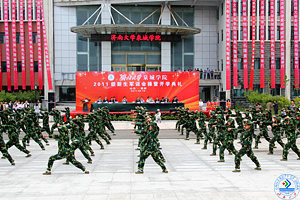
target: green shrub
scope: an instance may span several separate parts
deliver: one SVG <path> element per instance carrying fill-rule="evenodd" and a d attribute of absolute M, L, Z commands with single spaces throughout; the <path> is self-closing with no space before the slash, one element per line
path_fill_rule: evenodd
<path fill-rule="evenodd" d="M 246 96 L 247 100 L 253 104 L 259 103 L 265 108 L 267 103 L 271 101 L 272 102 L 277 101 L 279 105 L 279 109 L 281 109 L 285 107 L 287 107 L 291 104 L 288 98 L 280 96 L 273 96 L 269 94 L 261 93 L 260 93 L 256 91 L 249 91 L 247 95 Z"/>
<path fill-rule="evenodd" d="M 14 102 L 16 100 L 23 102 L 25 102 L 27 99 L 29 103 L 30 102 L 36 102 L 40 99 L 41 91 L 25 91 L 11 92 L 1 91 L 0 94 L 0 101 L 7 102 L 11 101 Z"/>

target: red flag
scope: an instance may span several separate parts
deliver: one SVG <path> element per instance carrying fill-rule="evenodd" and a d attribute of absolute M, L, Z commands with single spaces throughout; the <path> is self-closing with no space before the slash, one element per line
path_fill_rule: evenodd
<path fill-rule="evenodd" d="M 242 2 L 243 6 L 242 4 L 243 22 L 243 59 L 244 77 L 244 87 L 245 89 L 248 88 L 248 48 L 248 37 L 247 31 L 248 31 L 247 25 L 248 27 L 247 12 L 247 0 L 243 0 Z"/>
<path fill-rule="evenodd" d="M 7 87 L 8 91 L 11 91 L 11 76 L 10 59 L 10 42 L 9 38 L 10 34 L 9 35 L 8 18 L 8 0 L 4 0 L 4 18 L 5 36 L 5 40 L 6 58 L 7 76 Z"/>
<path fill-rule="evenodd" d="M 40 12 L 41 4 L 40 0 L 37 0 L 37 38 L 38 56 L 38 65 L 39 83 L 39 89 L 42 90 L 43 88 L 43 78 L 42 61 L 42 53 L 41 36 L 41 26 L 40 22 L 41 14 Z"/>
<path fill-rule="evenodd" d="M 260 88 L 265 88 L 265 0 L 261 0 L 260 3 L 260 17 L 261 15 L 260 22 Z"/>
<path fill-rule="evenodd" d="M 34 76 L 34 63 L 33 46 L 33 42 L 32 25 L 32 0 L 28 0 L 28 33 L 29 48 L 30 64 L 30 74 L 31 90 L 34 90 L 34 81 L 35 83 Z"/>
<path fill-rule="evenodd" d="M 271 87 L 272 89 L 275 88 L 275 65 L 276 67 L 275 58 L 275 0 L 270 0 L 270 13 L 271 37 Z"/>
<path fill-rule="evenodd" d="M 21 58 L 22 74 L 22 89 L 25 90 L 26 90 L 26 73 L 25 56 L 25 47 L 24 36 L 24 19 L 23 12 L 20 12 L 20 38 L 21 54 Z M 20 0 L 20 10 L 23 10 L 23 0 Z"/>
<path fill-rule="evenodd" d="M 298 4 L 298 0 L 294 0 L 294 60 L 295 78 L 295 88 L 299 88 L 299 29 L 298 31 L 299 25 L 299 15 Z"/>
<path fill-rule="evenodd" d="M 41 10 L 42 20 L 43 30 L 44 46 L 45 58 L 46 64 L 47 76 L 48 80 L 48 84 L 49 90 L 53 90 L 52 80 L 51 73 L 49 57 L 49 53 L 48 49 L 47 38 L 45 22 L 44 14 L 43 9 L 43 5 L 41 5 Z"/>
<path fill-rule="evenodd" d="M 255 51 L 255 44 L 256 28 L 256 1 L 254 0 L 252 0 L 252 49 L 251 64 L 251 68 L 250 81 L 249 90 L 253 90 L 253 81 L 254 73 Z"/>
<path fill-rule="evenodd" d="M 231 0 L 226 0 L 226 90 L 230 90 L 231 88 L 231 58 L 230 54 L 231 48 L 230 28 L 230 19 L 231 11 L 230 13 L 231 7 L 230 8 Z"/>
<path fill-rule="evenodd" d="M 233 85 L 234 87 L 238 87 L 238 54 L 237 37 L 237 0 L 233 0 Z"/>
<path fill-rule="evenodd" d="M 281 67 L 281 88 L 285 88 L 285 81 L 284 83 L 285 77 L 285 0 L 280 0 L 280 49 Z"/>

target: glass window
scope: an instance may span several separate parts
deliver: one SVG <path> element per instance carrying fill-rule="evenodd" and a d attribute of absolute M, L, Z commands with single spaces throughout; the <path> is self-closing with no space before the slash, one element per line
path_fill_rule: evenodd
<path fill-rule="evenodd" d="M 76 94 L 75 87 L 60 87 L 59 90 L 59 101 L 63 102 L 64 101 L 75 101 L 76 97 Z"/>
<path fill-rule="evenodd" d="M 88 71 L 88 55 L 86 54 L 78 54 L 77 57 L 77 71 Z"/>
<path fill-rule="evenodd" d="M 240 29 L 240 40 L 243 40 L 243 26 L 241 26 Z"/>
<path fill-rule="evenodd" d="M 223 16 L 224 12 L 224 4 L 222 2 L 221 7 L 221 16 Z"/>
<path fill-rule="evenodd" d="M 233 89 L 233 96 L 236 97 L 243 97 L 244 95 L 244 89 Z"/>
<path fill-rule="evenodd" d="M 184 39 L 184 52 L 187 53 L 193 53 L 194 51 L 194 37 L 192 36 L 188 37 L 190 38 Z"/>
<path fill-rule="evenodd" d="M 147 54 L 147 64 L 161 64 L 161 55 L 159 54 Z"/>
<path fill-rule="evenodd" d="M 277 16 L 280 16 L 280 0 L 277 0 Z"/>
<path fill-rule="evenodd" d="M 240 58 L 238 60 L 238 70 L 242 70 L 243 68 L 243 60 L 244 59 Z"/>
<path fill-rule="evenodd" d="M 128 53 L 127 59 L 127 63 L 130 64 L 145 64 L 145 54 L 143 53 L 130 53 L 129 55 Z"/>
<path fill-rule="evenodd" d="M 126 64 L 126 57 L 125 53 L 112 53 L 112 64 Z"/>
<path fill-rule="evenodd" d="M 37 32 L 36 32 L 31 33 L 33 34 L 33 43 L 37 43 Z"/>
<path fill-rule="evenodd" d="M 253 89 L 254 91 L 258 91 L 259 93 L 263 93 L 263 88 L 260 88 L 260 84 L 253 84 Z"/>
<path fill-rule="evenodd" d="M 280 40 L 280 26 L 277 26 L 277 40 Z"/>
<path fill-rule="evenodd" d="M 281 85 L 280 84 L 276 84 L 275 87 L 276 88 L 271 89 L 271 94 L 274 96 L 280 96 Z"/>
<path fill-rule="evenodd" d="M 294 40 L 294 26 L 292 26 L 291 29 L 291 40 Z"/>
<path fill-rule="evenodd" d="M 7 72 L 6 61 L 2 61 L 1 64 L 2 72 Z"/>
<path fill-rule="evenodd" d="M 18 31 L 16 34 L 16 41 L 18 45 L 20 42 L 20 33 Z"/>
<path fill-rule="evenodd" d="M 1 44 L 5 44 L 5 33 L 1 32 L 0 35 L 0 42 Z"/>
<path fill-rule="evenodd" d="M 254 65 L 254 69 L 260 69 L 260 58 L 255 58 Z"/>
<path fill-rule="evenodd" d="M 188 69 L 189 68 L 193 68 L 194 64 L 194 55 L 184 55 L 184 66 Z"/>
<path fill-rule="evenodd" d="M 78 26 L 83 24 L 99 7 L 100 6 L 78 6 L 76 10 L 77 22 L 77 24 Z M 94 24 L 95 21 L 100 10 L 86 23 L 86 25 L 93 24 Z M 101 24 L 101 17 L 99 17 L 96 23 L 97 24 Z"/>
<path fill-rule="evenodd" d="M 221 41 L 223 41 L 223 37 L 224 33 L 222 28 L 221 33 Z"/>
<path fill-rule="evenodd" d="M 22 66 L 21 61 L 18 61 L 17 64 L 17 68 L 18 72 L 22 72 Z"/>
<path fill-rule="evenodd" d="M 84 37 L 83 36 L 78 34 L 77 37 L 77 51 L 80 52 L 87 52 L 87 45 L 88 47 L 87 41 L 88 39 Z"/>
<path fill-rule="evenodd" d="M 34 72 L 38 72 L 38 61 L 34 61 Z"/>

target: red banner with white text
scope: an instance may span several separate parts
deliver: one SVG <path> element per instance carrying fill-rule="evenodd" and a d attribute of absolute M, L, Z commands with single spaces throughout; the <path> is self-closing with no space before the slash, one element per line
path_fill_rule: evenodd
<path fill-rule="evenodd" d="M 22 77 L 22 89 L 25 90 L 26 88 L 26 72 L 25 55 L 25 43 L 24 26 L 24 17 L 23 12 L 20 12 L 20 30 L 20 37 L 21 55 L 21 59 Z M 23 10 L 23 0 L 20 0 L 20 10 Z"/>
<path fill-rule="evenodd" d="M 253 83 L 254 73 L 255 51 L 255 44 L 256 28 L 256 1 L 252 0 L 252 48 L 251 65 L 250 82 L 249 86 L 249 90 L 253 90 Z"/>
<path fill-rule="evenodd" d="M 237 29 L 237 0 L 233 0 L 233 87 L 238 87 L 238 54 L 237 37 L 238 36 Z"/>
<path fill-rule="evenodd" d="M 230 90 L 231 88 L 231 52 L 231 41 L 230 34 L 231 24 L 230 20 L 231 12 L 231 0 L 226 0 L 226 90 Z"/>
<path fill-rule="evenodd" d="M 280 0 L 280 56 L 281 62 L 280 60 L 281 78 L 281 88 L 285 88 L 285 0 Z"/>
<path fill-rule="evenodd" d="M 274 89 L 275 87 L 275 69 L 276 65 L 275 60 L 275 0 L 270 0 L 270 22 L 271 34 L 270 32 L 271 38 L 270 37 L 271 43 L 270 41 L 271 48 L 270 46 L 271 50 L 271 88 Z"/>
<path fill-rule="evenodd" d="M 34 63 L 33 46 L 33 41 L 32 24 L 32 0 L 28 0 L 28 34 L 29 52 L 30 72 L 30 76 L 31 90 L 34 90 Z"/>
<path fill-rule="evenodd" d="M 295 88 L 299 88 L 299 29 L 299 13 L 298 4 L 298 0 L 294 0 L 294 61 L 295 79 Z"/>
<path fill-rule="evenodd" d="M 39 85 L 39 89 L 42 90 L 43 88 L 43 78 L 42 61 L 42 52 L 41 35 L 41 25 L 40 21 L 41 13 L 40 8 L 41 10 L 41 0 L 37 0 L 37 21 L 36 19 L 37 25 L 37 38 L 38 56 L 38 71 Z"/>
<path fill-rule="evenodd" d="M 12 16 L 12 45 L 13 57 L 12 62 L 14 78 L 14 90 L 18 90 L 18 77 L 17 60 L 17 49 L 16 32 L 16 0 L 12 0 L 11 3 L 12 13 L 11 18 Z"/>
<path fill-rule="evenodd" d="M 118 102 L 121 102 L 124 96 L 126 96 L 128 102 L 134 102 L 137 97 L 142 97 L 146 100 L 148 96 L 153 98 L 153 100 L 157 97 L 160 99 L 167 96 L 171 101 L 176 96 L 178 97 L 179 101 L 185 103 L 185 106 L 193 110 L 199 109 L 199 72 L 76 72 L 76 110 L 82 110 L 83 106 L 81 100 L 87 98 L 91 99 L 90 104 L 95 102 L 101 95 L 102 98 L 107 97 L 108 99 L 111 97 L 115 97 Z"/>
<path fill-rule="evenodd" d="M 243 30 L 243 61 L 244 79 L 244 87 L 245 89 L 248 88 L 248 48 L 247 50 L 248 46 L 248 27 L 247 10 L 247 0 L 243 0 L 242 3 L 242 10 L 243 18 L 242 16 Z"/>
<path fill-rule="evenodd" d="M 261 0 L 260 3 L 260 88 L 265 88 L 265 0 Z"/>
<path fill-rule="evenodd" d="M 5 44 L 6 56 L 6 60 L 7 78 L 7 90 L 10 91 L 11 91 L 11 70 L 10 65 L 11 67 L 10 56 L 10 42 L 9 37 L 10 37 L 8 21 L 8 0 L 4 0 L 4 20 L 5 38 Z"/>
<path fill-rule="evenodd" d="M 44 57 L 46 65 L 46 69 L 48 82 L 48 86 L 49 90 L 53 90 L 52 78 L 51 74 L 50 63 L 49 56 L 49 52 L 47 40 L 47 35 L 46 31 L 45 18 L 43 8 L 44 10 L 43 5 L 41 1 L 41 11 L 42 23 L 43 31 L 44 47 Z"/>

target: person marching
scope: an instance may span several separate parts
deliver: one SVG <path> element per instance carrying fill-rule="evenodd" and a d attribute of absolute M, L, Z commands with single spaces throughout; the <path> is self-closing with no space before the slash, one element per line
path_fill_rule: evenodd
<path fill-rule="evenodd" d="M 42 174 L 45 175 L 51 175 L 51 170 L 54 163 L 54 161 L 66 158 L 68 160 L 67 161 L 71 162 L 74 166 L 82 170 L 85 174 L 89 174 L 89 172 L 80 162 L 75 159 L 74 154 L 74 153 L 70 144 L 69 143 L 70 138 L 69 137 L 69 133 L 67 127 L 64 125 L 59 125 L 58 128 L 59 135 L 53 135 L 53 138 L 58 140 L 58 154 L 56 154 L 52 156 L 49 158 L 47 170 Z"/>
<path fill-rule="evenodd" d="M 256 166 L 255 170 L 261 170 L 261 167 L 257 158 L 254 154 L 252 148 L 252 144 L 254 128 L 253 125 L 250 120 L 246 120 L 243 132 L 242 133 L 240 138 L 242 147 L 241 148 L 237 154 L 235 156 L 235 170 L 232 172 L 240 172 L 240 163 L 241 159 L 245 154 L 254 162 Z"/>
<path fill-rule="evenodd" d="M 281 138 L 282 130 L 281 118 L 278 116 L 276 116 L 273 123 L 272 124 L 272 130 L 274 137 L 270 140 L 269 147 L 269 151 L 268 155 L 272 155 L 273 154 L 273 150 L 275 146 L 275 142 L 278 142 L 282 147 L 283 148 L 284 148 L 284 144 Z"/>

